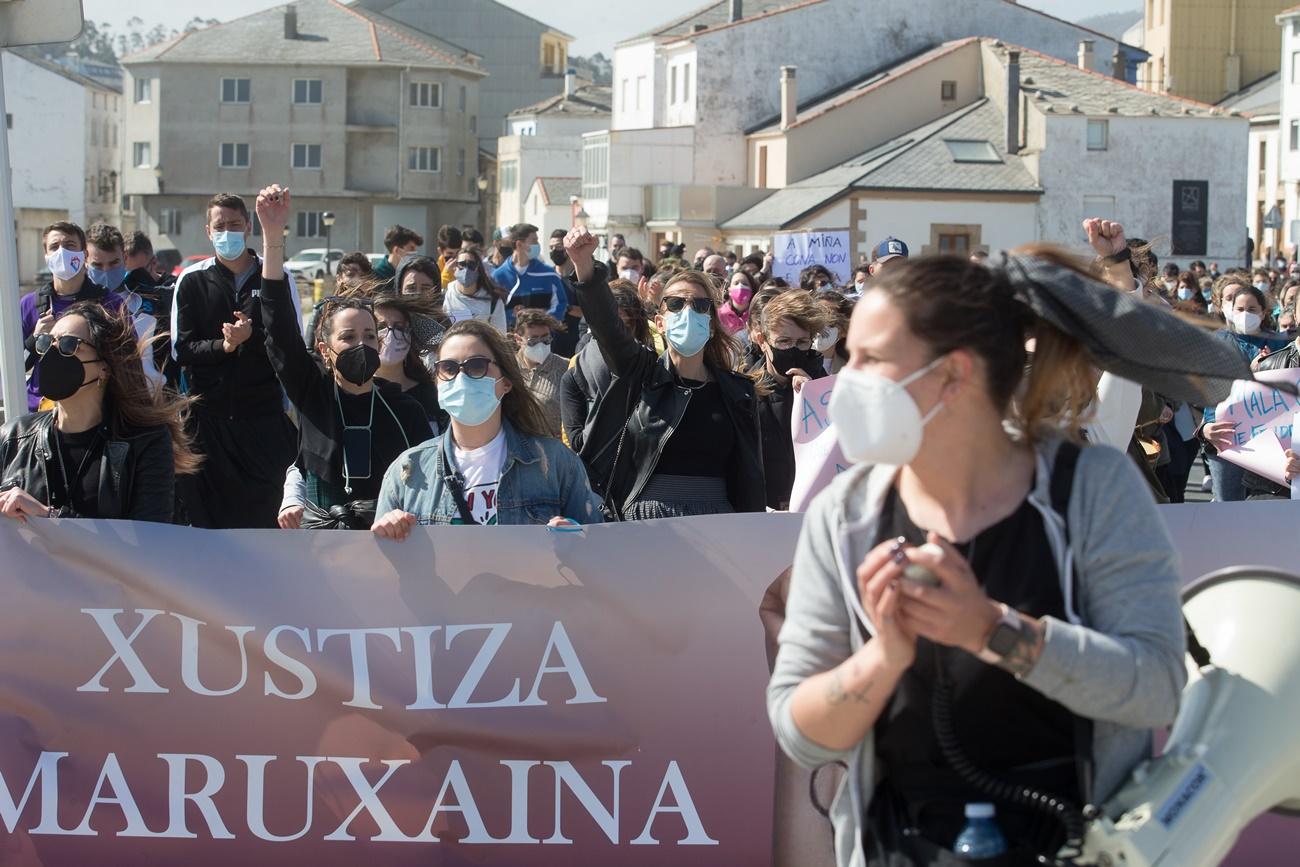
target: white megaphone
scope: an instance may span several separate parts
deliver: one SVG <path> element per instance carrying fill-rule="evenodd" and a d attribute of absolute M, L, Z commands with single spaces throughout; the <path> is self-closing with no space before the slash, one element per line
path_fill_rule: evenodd
<path fill-rule="evenodd" d="M 1080 863 L 1111 867 L 1208 867 L 1221 863 L 1245 826 L 1264 811 L 1300 812 L 1300 744 L 1294 737 L 1300 717 L 1300 648 L 1295 641 L 1300 620 L 1300 577 L 1266 568 L 1239 567 L 1210 574 L 1189 586 L 1184 593 L 1184 612 L 1201 644 L 1208 650 L 1213 664 L 1192 673 L 1164 754 L 1137 767 L 1131 778 L 1088 826 Z"/>

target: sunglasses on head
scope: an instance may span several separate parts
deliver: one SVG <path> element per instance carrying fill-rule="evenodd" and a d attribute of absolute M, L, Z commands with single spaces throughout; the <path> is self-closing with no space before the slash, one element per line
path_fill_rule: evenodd
<path fill-rule="evenodd" d="M 437 378 L 443 381 L 451 381 L 462 372 L 471 379 L 481 379 L 487 375 L 491 366 L 494 362 L 491 358 L 484 356 L 473 356 L 462 361 L 447 359 L 437 361 L 434 367 Z"/>
<path fill-rule="evenodd" d="M 74 356 L 79 346 L 83 344 L 97 350 L 93 344 L 86 340 L 74 335 L 67 334 L 56 337 L 48 333 L 42 333 L 35 338 L 35 352 L 39 355 L 45 355 L 52 346 L 57 348 L 60 354 L 67 356 Z"/>
<path fill-rule="evenodd" d="M 690 298 L 679 296 L 669 296 L 662 299 L 662 305 L 669 313 L 677 313 L 683 310 L 688 303 L 695 312 L 705 314 L 714 308 L 713 299 L 696 297 Z"/>
<path fill-rule="evenodd" d="M 332 295 L 323 299 L 322 305 L 337 305 L 346 303 L 360 306 L 365 309 L 373 311 L 374 307 L 373 300 L 357 296 L 339 295 Z"/>

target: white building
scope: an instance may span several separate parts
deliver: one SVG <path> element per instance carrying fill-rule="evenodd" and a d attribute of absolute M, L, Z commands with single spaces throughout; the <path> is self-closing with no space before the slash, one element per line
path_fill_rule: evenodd
<path fill-rule="evenodd" d="M 663 239 L 683 241 L 690 247 L 721 240 L 705 231 L 755 202 L 748 171 L 745 131 L 780 112 L 778 68 L 797 63 L 803 92 L 819 100 L 947 40 L 988 33 L 1073 61 L 1081 39 L 1094 42 L 1089 67 L 1104 73 L 1116 68 L 1129 81 L 1145 54 L 1108 37 L 1005 0 L 966 0 L 959 4 L 937 0 L 814 0 L 744 3 L 732 0 L 715 4 L 615 46 L 612 117 L 609 131 L 587 134 L 585 144 L 583 203 L 596 232 L 622 232 L 632 244 L 653 248 Z M 864 38 L 842 39 L 831 34 L 860 33 Z"/>
<path fill-rule="evenodd" d="M 1283 150 L 1279 123 L 1282 86 L 1280 73 L 1274 73 L 1218 103 L 1219 107 L 1231 112 L 1239 112 L 1249 119 L 1249 132 L 1246 206 L 1244 223 L 1256 245 L 1255 258 L 1259 260 L 1271 259 L 1279 250 L 1289 255 L 1289 249 L 1298 233 L 1290 230 L 1288 223 L 1300 216 L 1286 208 L 1285 187 L 1281 180 Z M 1273 208 L 1277 208 L 1282 228 L 1265 228 L 1266 218 Z"/>
<path fill-rule="evenodd" d="M 865 253 L 887 236 L 899 237 L 918 253 L 1006 249 L 1039 239 L 1078 247 L 1083 219 L 1098 216 L 1121 221 L 1132 235 L 1155 239 L 1160 257 L 1240 260 L 1246 248 L 1240 206 L 1246 192 L 1247 120 L 1217 108 L 1153 93 L 1042 54 L 985 37 L 952 42 L 878 74 L 872 80 L 796 110 L 793 75 L 786 75 L 786 112 L 772 123 L 750 131 L 747 164 L 759 183 L 782 188 L 755 206 L 720 224 L 725 246 L 745 251 L 766 247 L 775 231 L 804 229 L 849 229 L 854 254 Z M 822 160 L 823 168 L 813 174 L 811 160 Z"/>
<path fill-rule="evenodd" d="M 119 170 L 120 166 L 120 92 L 101 81 L 88 78 L 26 49 L 7 49 L 2 54 L 8 134 L 16 216 L 20 283 L 32 284 L 44 264 L 40 230 L 55 220 L 69 220 L 84 227 L 99 220 L 117 224 L 120 218 Z"/>
<path fill-rule="evenodd" d="M 500 138 L 497 144 L 497 168 L 498 200 L 495 227 L 504 230 L 519 222 L 537 223 L 526 212 L 525 203 L 538 178 L 581 178 L 583 133 L 607 128 L 610 117 L 610 88 L 601 86 L 578 84 L 571 70 L 566 76 L 564 92 L 532 105 L 512 111 L 507 118 L 509 134 Z"/>
<path fill-rule="evenodd" d="M 578 198 L 581 182 L 579 177 L 561 178 L 537 177 L 533 183 L 525 199 L 522 216 L 519 221 L 537 226 L 540 240 L 544 248 L 552 232 L 557 229 L 567 230 L 573 227 L 578 211 Z"/>
<path fill-rule="evenodd" d="M 1280 109 L 1278 120 L 1281 157 L 1278 182 L 1283 189 L 1282 206 L 1284 233 L 1283 246 L 1292 256 L 1300 242 L 1300 226 L 1292 227 L 1291 220 L 1300 217 L 1300 6 L 1281 13 L 1276 19 L 1281 26 Z"/>

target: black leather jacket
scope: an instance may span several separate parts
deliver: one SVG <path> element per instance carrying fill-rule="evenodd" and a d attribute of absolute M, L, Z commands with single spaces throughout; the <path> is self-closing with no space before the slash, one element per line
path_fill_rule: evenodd
<path fill-rule="evenodd" d="M 98 514 L 84 515 L 63 512 L 63 517 L 125 519 L 169 523 L 173 520 L 174 494 L 174 465 L 170 431 L 163 426 L 124 432 L 114 436 L 106 423 L 101 431 L 106 443 L 100 461 Z M 42 503 L 49 504 L 51 499 L 49 480 L 51 472 L 56 472 L 51 441 L 53 413 L 46 411 L 23 416 L 0 428 L 0 491 L 18 487 Z"/>
<path fill-rule="evenodd" d="M 608 389 L 598 398 L 579 453 L 587 467 L 592 488 L 623 513 L 638 497 L 653 474 L 666 443 L 686 411 L 692 391 L 679 383 L 667 352 L 660 358 L 653 350 L 636 342 L 621 325 L 603 265 L 597 263 L 592 277 L 575 288 L 588 325 L 613 376 Z M 736 512 L 763 512 L 766 507 L 765 479 L 753 381 L 729 370 L 710 369 L 721 389 L 724 405 L 735 430 L 735 443 L 739 453 L 720 474 L 725 477 L 729 501 Z"/>

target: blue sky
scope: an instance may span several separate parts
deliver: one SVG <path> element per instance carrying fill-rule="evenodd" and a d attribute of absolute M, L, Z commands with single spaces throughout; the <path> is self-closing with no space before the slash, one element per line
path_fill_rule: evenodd
<path fill-rule="evenodd" d="M 656 3 L 647 3 L 642 0 L 599 0 L 587 3 L 561 2 L 554 0 L 505 0 L 506 4 L 575 36 L 574 54 L 585 55 L 601 50 L 608 56 L 615 42 L 703 5 L 703 0 L 660 0 Z M 280 4 L 270 0 L 224 0 L 219 4 L 204 0 L 83 0 L 84 15 L 91 20 L 106 21 L 119 31 L 130 17 L 137 16 L 145 20 L 147 29 L 157 22 L 176 28 L 198 15 L 226 20 Z M 1069 19 L 1141 8 L 1140 0 L 1094 0 L 1084 3 L 1073 0 L 1023 0 L 1023 4 Z"/>

